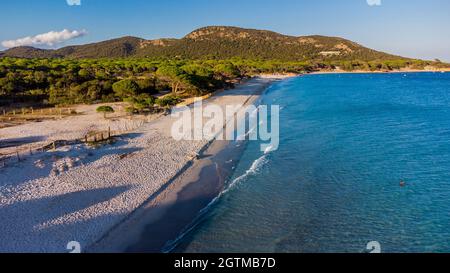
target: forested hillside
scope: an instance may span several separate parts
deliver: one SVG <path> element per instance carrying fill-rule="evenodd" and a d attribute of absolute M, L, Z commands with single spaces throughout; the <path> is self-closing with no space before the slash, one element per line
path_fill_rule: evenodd
<path fill-rule="evenodd" d="M 14 48 L 3 52 L 3 57 L 36 58 L 114 58 L 137 57 L 194 59 L 203 58 L 226 59 L 236 57 L 252 59 L 256 58 L 261 59 L 292 61 L 306 61 L 359 60 L 363 61 L 397 59 L 402 58 L 363 47 L 358 44 L 341 38 L 320 36 L 310 36 L 298 37 L 288 36 L 269 31 L 246 29 L 231 27 L 206 27 L 194 31 L 181 39 L 146 40 L 133 37 L 126 37 L 92 44 L 77 46 L 71 46 L 55 50 L 46 50 L 23 47 Z"/>
<path fill-rule="evenodd" d="M 445 63 L 407 59 L 368 49 L 345 39 L 319 36 L 297 37 L 287 36 L 268 31 L 244 29 L 229 27 L 207 27 L 195 31 L 180 39 L 163 39 L 150 41 L 133 37 L 126 37 L 98 43 L 79 46 L 70 46 L 55 50 L 38 49 L 30 47 L 19 47 L 4 52 L 0 59 L 0 104 L 28 101 L 51 105 L 129 100 L 138 108 L 155 103 L 155 95 L 171 92 L 172 98 L 158 102 L 165 105 L 176 102 L 178 97 L 206 94 L 221 88 L 232 87 L 233 83 L 240 79 L 262 73 L 302 73 L 323 70 L 339 70 L 390 71 L 404 68 L 413 69 L 423 69 L 430 66 L 436 67 L 449 67 Z"/>

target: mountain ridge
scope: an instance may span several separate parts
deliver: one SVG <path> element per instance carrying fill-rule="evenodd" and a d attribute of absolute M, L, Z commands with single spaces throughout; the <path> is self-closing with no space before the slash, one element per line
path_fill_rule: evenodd
<path fill-rule="evenodd" d="M 147 40 L 142 38 L 129 36 L 88 44 L 68 46 L 57 49 L 42 49 L 31 47 L 17 47 L 0 52 L 0 57 L 35 58 L 70 58 L 74 59 L 147 57 L 152 58 L 176 58 L 197 59 L 208 57 L 219 59 L 231 58 L 235 57 L 297 61 L 318 60 L 322 61 L 333 60 L 361 60 L 366 61 L 396 59 L 409 59 L 367 48 L 357 43 L 343 38 L 318 35 L 302 36 L 292 36 L 282 34 L 272 31 L 223 26 L 209 26 L 194 30 L 180 39 L 170 38 Z"/>

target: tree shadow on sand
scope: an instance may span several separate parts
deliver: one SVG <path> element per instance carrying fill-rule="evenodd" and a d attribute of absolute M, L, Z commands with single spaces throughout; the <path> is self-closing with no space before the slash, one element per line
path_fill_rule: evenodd
<path fill-rule="evenodd" d="M 18 201 L 10 205 L 0 207 L 0 238 L 1 236 L 0 252 L 45 252 L 50 251 L 63 252 L 64 249 L 56 250 L 60 243 L 64 247 L 64 237 L 70 238 L 66 243 L 77 238 L 77 234 L 86 233 L 86 230 L 94 230 L 96 223 L 103 223 L 109 219 L 113 219 L 111 215 L 107 215 L 96 218 L 84 220 L 77 220 L 72 223 L 66 224 L 55 224 L 45 228 L 39 228 L 39 226 L 51 221 L 70 214 L 74 214 L 88 208 L 112 200 L 133 188 L 129 186 L 122 186 L 120 187 L 103 188 L 84 191 L 80 191 L 57 196 L 25 201 Z"/>
<path fill-rule="evenodd" d="M 79 160 L 74 167 L 75 169 L 80 166 L 90 164 L 104 157 L 118 155 L 120 156 L 134 153 L 143 149 L 141 148 L 120 148 L 129 144 L 130 141 L 141 136 L 143 134 L 133 133 L 121 137 L 111 144 L 105 144 L 98 148 L 87 147 L 83 144 L 73 146 L 70 150 L 66 151 L 46 152 L 28 156 L 21 161 L 8 166 L 2 169 L 0 167 L 0 186 L 17 186 L 28 181 L 34 180 L 50 176 L 54 168 L 53 163 L 58 160 L 64 158 L 77 158 Z M 36 166 L 40 160 L 43 166 L 39 167 Z"/>
<path fill-rule="evenodd" d="M 8 148 L 17 146 L 30 144 L 32 143 L 39 142 L 44 140 L 44 137 L 40 136 L 35 136 L 31 137 L 16 138 L 2 139 L 0 136 L 0 149 L 4 148 Z"/>

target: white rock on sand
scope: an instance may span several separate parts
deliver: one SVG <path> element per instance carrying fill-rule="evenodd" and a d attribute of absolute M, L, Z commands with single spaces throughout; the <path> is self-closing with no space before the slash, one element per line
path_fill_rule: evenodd
<path fill-rule="evenodd" d="M 90 246 L 147 200 L 172 178 L 189 162 L 189 157 L 199 152 L 208 141 L 176 141 L 169 135 L 173 120 L 168 116 L 145 124 L 113 145 L 107 145 L 97 149 L 76 145 L 55 151 L 30 155 L 23 161 L 0 169 L 0 252 L 66 252 L 66 244 L 71 241 L 79 241 L 84 249 Z M 15 138 L 19 133 L 23 137 L 39 137 L 42 142 L 52 139 L 74 139 L 83 137 L 90 130 L 110 125 L 90 109 L 86 115 L 73 117 L 62 120 L 28 124 L 0 130 L 0 138 Z M 213 103 L 223 106 L 241 104 L 270 83 L 271 79 L 267 77 L 252 80 L 236 89 L 224 92 L 209 99 L 208 103 Z"/>

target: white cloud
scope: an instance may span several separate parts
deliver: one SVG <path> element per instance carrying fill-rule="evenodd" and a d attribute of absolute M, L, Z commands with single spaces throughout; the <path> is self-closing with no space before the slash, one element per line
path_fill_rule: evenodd
<path fill-rule="evenodd" d="M 52 47 L 53 46 L 75 38 L 81 37 L 86 35 L 88 33 L 84 30 L 79 30 L 81 31 L 76 30 L 72 31 L 65 29 L 59 32 L 55 31 L 51 31 L 47 33 L 41 34 L 34 36 L 30 36 L 14 40 L 3 41 L 2 46 L 6 48 L 10 48 L 22 46 L 27 46 L 44 45 Z"/>
<path fill-rule="evenodd" d="M 67 4 L 71 6 L 76 6 L 74 5 L 79 6 L 81 5 L 81 0 L 66 0 Z"/>
<path fill-rule="evenodd" d="M 382 1 L 380 0 L 367 0 L 367 4 L 370 6 L 380 6 L 382 5 Z"/>

